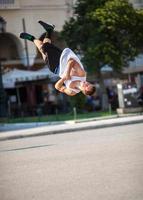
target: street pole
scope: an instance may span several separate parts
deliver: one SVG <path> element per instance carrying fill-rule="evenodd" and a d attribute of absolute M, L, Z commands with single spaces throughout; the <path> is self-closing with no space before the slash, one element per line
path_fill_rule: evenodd
<path fill-rule="evenodd" d="M 3 84 L 2 75 L 2 61 L 5 61 L 5 58 L 0 57 L 0 117 L 5 117 L 7 116 L 7 112 L 5 111 L 7 111 L 6 106 L 6 95 Z M 1 34 L 5 33 L 6 27 L 6 22 L 0 15 L 0 34 Z"/>
<path fill-rule="evenodd" d="M 6 115 L 6 97 L 4 88 L 2 78 L 2 63 L 1 65 L 2 61 L 1 59 L 0 62 L 0 117 L 5 117 Z"/>
<path fill-rule="evenodd" d="M 35 96 L 35 86 L 31 85 L 28 85 L 28 87 L 26 87 L 27 93 L 27 97 L 28 103 L 30 106 L 31 108 L 34 104 L 35 106 L 35 98 L 34 100 Z M 25 38 L 24 42 L 25 46 L 26 57 L 27 63 L 27 67 L 29 71 L 30 69 L 30 65 L 29 54 L 27 41 Z M 26 32 L 26 25 L 24 17 L 22 20 L 23 30 L 23 32 Z"/>
<path fill-rule="evenodd" d="M 24 41 L 25 47 L 26 57 L 28 70 L 30 68 L 29 57 L 28 46 L 26 38 Z M 23 17 L 22 22 L 23 28 L 23 32 L 27 32 L 26 31 L 25 19 Z"/>
<path fill-rule="evenodd" d="M 117 84 L 118 97 L 119 107 L 120 108 L 124 109 L 125 107 L 124 99 L 123 88 L 122 84 Z"/>

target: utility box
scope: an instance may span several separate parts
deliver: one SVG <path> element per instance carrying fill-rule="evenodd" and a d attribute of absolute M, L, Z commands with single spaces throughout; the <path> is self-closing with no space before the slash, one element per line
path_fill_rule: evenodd
<path fill-rule="evenodd" d="M 141 107 L 140 106 L 138 100 L 138 90 L 136 86 L 132 84 L 118 84 L 117 87 L 118 94 L 119 108 L 117 109 L 117 113 L 120 114 L 129 113 L 142 112 L 143 108 Z"/>
<path fill-rule="evenodd" d="M 123 90 L 124 102 L 125 108 L 135 107 L 139 107 L 138 98 L 138 90 L 136 86 L 135 85 L 131 85 L 132 84 L 128 85 L 123 85 Z"/>

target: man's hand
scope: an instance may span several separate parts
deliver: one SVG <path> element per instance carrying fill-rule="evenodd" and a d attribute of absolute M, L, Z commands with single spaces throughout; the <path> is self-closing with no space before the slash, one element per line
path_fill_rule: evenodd
<path fill-rule="evenodd" d="M 63 92 L 63 90 L 65 87 L 63 84 L 65 80 L 64 76 L 63 78 L 62 78 L 56 82 L 55 87 L 55 88 L 61 92 Z"/>
<path fill-rule="evenodd" d="M 77 94 L 70 89 L 68 89 L 63 85 L 65 80 L 65 77 L 62 78 L 58 81 L 56 82 L 55 87 L 57 90 L 70 96 L 73 96 Z"/>

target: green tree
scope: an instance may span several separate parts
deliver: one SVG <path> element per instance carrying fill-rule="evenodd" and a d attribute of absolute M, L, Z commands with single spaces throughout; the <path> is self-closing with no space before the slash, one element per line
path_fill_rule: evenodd
<path fill-rule="evenodd" d="M 70 97 L 69 96 L 69 101 L 72 108 L 76 107 L 74 108 L 76 108 L 78 113 L 82 113 L 85 109 L 85 104 L 86 100 L 85 95 L 84 95 L 81 93 L 77 94 L 76 96 Z"/>
<path fill-rule="evenodd" d="M 83 56 L 83 62 L 87 67 L 87 72 L 95 72 L 99 75 L 101 67 L 107 64 L 113 67 L 115 70 L 120 71 L 123 67 L 127 66 L 128 62 L 132 60 L 141 52 L 143 44 L 143 12 L 135 10 L 131 4 L 126 0 L 78 0 L 74 10 L 74 17 L 70 18 L 70 20 L 65 23 L 62 33 L 69 47 L 80 52 Z"/>

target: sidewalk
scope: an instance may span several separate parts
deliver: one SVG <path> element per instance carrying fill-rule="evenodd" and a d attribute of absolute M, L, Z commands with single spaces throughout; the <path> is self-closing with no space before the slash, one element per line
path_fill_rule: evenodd
<path fill-rule="evenodd" d="M 28 128 L 25 126 L 29 124 L 21 124 L 22 129 L 20 130 L 12 130 L 14 129 L 18 129 L 19 124 L 6 124 L 2 126 L 0 124 L 0 141 L 23 138 L 30 137 L 40 136 L 45 135 L 54 134 L 77 131 L 94 129 L 101 128 L 116 126 L 125 125 L 129 124 L 142 123 L 143 121 L 143 115 L 133 115 L 129 116 L 124 116 L 120 117 L 116 116 L 108 117 L 103 117 L 91 119 L 72 121 L 68 121 L 57 123 L 58 122 L 48 123 L 40 123 L 30 124 Z"/>

